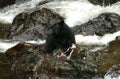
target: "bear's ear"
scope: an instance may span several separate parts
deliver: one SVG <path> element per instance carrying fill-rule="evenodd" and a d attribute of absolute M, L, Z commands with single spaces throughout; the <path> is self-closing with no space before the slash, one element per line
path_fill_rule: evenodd
<path fill-rule="evenodd" d="M 62 20 L 61 22 L 60 20 L 60 25 L 63 25 L 64 24 L 64 20 Z"/>

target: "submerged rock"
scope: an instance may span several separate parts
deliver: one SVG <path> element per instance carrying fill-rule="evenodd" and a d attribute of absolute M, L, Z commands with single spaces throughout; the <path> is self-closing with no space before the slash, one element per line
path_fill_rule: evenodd
<path fill-rule="evenodd" d="M 120 16 L 114 13 L 102 13 L 102 14 L 98 16 L 98 17 L 91 20 L 89 22 L 82 25 L 79 25 L 75 27 L 73 27 L 73 30 L 75 33 L 76 34 L 91 35 L 97 34 L 96 35 L 102 36 L 108 33 L 112 33 L 116 32 L 120 30 Z"/>

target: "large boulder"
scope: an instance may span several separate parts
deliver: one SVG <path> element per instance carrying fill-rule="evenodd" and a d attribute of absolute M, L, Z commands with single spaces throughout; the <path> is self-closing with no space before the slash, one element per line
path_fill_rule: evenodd
<path fill-rule="evenodd" d="M 75 33 L 76 34 L 90 35 L 94 35 L 95 34 L 101 36 L 102 36 L 108 33 L 113 33 L 119 31 L 120 31 L 120 16 L 118 14 L 112 13 L 104 13 L 100 14 L 97 18 L 95 18 L 86 23 L 82 25 L 79 25 L 75 27 L 73 27 L 73 30 Z"/>
<path fill-rule="evenodd" d="M 21 42 L 19 43 L 15 46 L 7 50 L 4 56 L 6 56 L 7 57 L 9 62 L 10 62 L 12 75 L 12 79 L 29 79 L 27 78 L 34 79 L 44 79 L 42 78 L 50 79 L 48 78 L 55 79 L 94 79 L 103 79 L 103 77 L 108 69 L 112 66 L 115 65 L 120 64 L 119 59 L 120 61 L 120 45 L 119 39 L 113 41 L 106 46 L 92 45 L 87 46 L 77 45 L 77 48 L 73 54 L 71 60 L 67 60 L 66 58 L 59 58 L 56 56 L 62 52 L 60 49 L 57 49 L 51 53 L 47 53 L 44 49 L 45 44 L 39 45 L 29 43 L 25 42 Z M 113 47 L 115 46 L 116 48 Z"/>
<path fill-rule="evenodd" d="M 19 14 L 14 18 L 14 19 L 12 23 L 11 28 L 10 26 L 8 33 L 9 31 L 8 36 L 10 38 L 11 38 L 18 34 L 19 33 L 25 32 L 23 31 L 27 29 L 25 29 L 25 24 L 26 20 L 28 20 L 29 16 L 30 15 L 24 12 Z"/>
<path fill-rule="evenodd" d="M 85 62 L 84 64 L 82 60 L 82 62 L 75 56 L 74 55 L 72 60 L 68 60 L 64 58 L 58 58 L 57 55 L 61 52 L 63 52 L 59 49 L 55 50 L 54 52 L 49 54 L 44 51 L 44 45 L 35 45 L 28 43 L 24 42 L 20 42 L 15 46 L 7 50 L 5 54 L 8 58 L 11 64 L 11 70 L 14 75 L 12 75 L 18 79 L 30 79 L 28 78 L 35 79 L 50 79 L 48 78 L 55 79 L 60 79 L 58 78 L 69 79 L 67 78 L 74 79 L 86 78 L 88 79 L 94 76 L 94 67 L 93 69 L 91 65 L 89 68 L 86 68 L 86 66 L 90 66 L 88 65 L 85 66 Z"/>
<path fill-rule="evenodd" d="M 50 32 L 50 27 L 56 23 L 60 22 L 60 21 L 64 19 L 59 15 L 55 13 L 48 9 L 44 8 L 41 9 L 36 11 L 35 11 L 30 14 L 25 13 L 21 13 L 15 17 L 15 19 L 13 21 L 12 25 L 10 29 L 10 33 L 9 38 L 13 39 L 14 40 L 33 40 L 42 39 L 46 38 L 46 37 Z"/>

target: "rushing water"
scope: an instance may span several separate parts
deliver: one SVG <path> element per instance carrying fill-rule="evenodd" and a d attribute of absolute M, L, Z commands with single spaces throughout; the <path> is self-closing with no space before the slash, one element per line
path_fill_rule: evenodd
<path fill-rule="evenodd" d="M 12 22 L 15 16 L 20 13 L 24 11 L 30 10 L 29 9 L 34 9 L 40 1 L 40 0 L 30 0 L 30 1 L 26 1 L 26 2 L 20 4 L 20 3 L 15 4 L 10 6 L 8 6 L 1 10 L 0 10 L 0 22 L 2 22 L 2 23 L 12 23 Z M 42 0 L 41 1 L 42 1 Z"/>
<path fill-rule="evenodd" d="M 70 0 L 62 1 L 54 0 L 56 1 L 51 1 L 41 6 L 38 6 L 39 2 L 43 1 L 45 0 L 29 0 L 31 1 L 27 1 L 23 3 L 17 3 L 13 5 L 5 7 L 6 8 L 1 9 L 0 14 L 0 22 L 3 23 L 7 23 L 5 24 L 9 23 L 11 24 L 15 16 L 20 13 L 24 11 L 27 11 L 44 7 L 48 8 L 56 12 L 62 16 L 65 17 L 65 22 L 71 27 L 72 27 L 79 24 L 79 25 L 87 22 L 91 19 L 95 18 L 95 17 L 99 16 L 99 14 L 106 12 L 111 12 L 116 13 L 120 15 L 120 2 L 117 3 L 110 6 L 105 7 L 97 5 L 94 5 L 89 2 L 86 0 L 78 0 L 74 1 Z M 111 41 L 115 39 L 115 38 L 117 38 L 115 37 L 120 35 L 120 32 L 118 32 L 111 34 L 107 34 L 102 37 L 96 36 L 97 35 L 92 36 L 88 36 L 78 35 L 74 36 L 76 37 L 76 41 L 77 43 L 86 44 L 106 44 Z M 9 42 L 5 43 L 7 42 L 3 40 L 1 41 L 0 42 L 0 51 L 4 52 L 4 51 L 13 46 L 17 44 L 19 42 Z M 38 43 L 41 41 L 36 41 L 36 43 Z"/>
<path fill-rule="evenodd" d="M 96 17 L 100 14 L 106 12 L 111 12 L 116 13 L 120 15 L 120 2 L 117 3 L 110 6 L 105 7 L 97 5 L 94 5 L 89 2 L 85 0 L 84 1 L 78 0 L 76 1 L 64 1 L 58 2 L 60 1 L 52 2 L 51 2 L 45 5 L 45 7 L 52 9 L 58 13 L 62 16 L 66 18 L 65 20 L 67 24 L 71 27 L 76 26 L 74 25 L 79 25 L 87 22 L 91 19 L 95 18 Z"/>
<path fill-rule="evenodd" d="M 74 0 L 58 1 L 60 0 L 51 1 L 41 6 L 37 5 L 40 4 L 38 3 L 45 0 L 30 0 L 23 3 L 17 3 L 13 5 L 9 6 L 6 7 L 0 10 L 0 23 L 2 23 L 11 24 L 13 20 L 16 15 L 22 12 L 40 8 L 45 7 L 50 9 L 56 12 L 62 16 L 65 17 L 65 22 L 71 27 L 72 27 L 79 24 L 79 25 L 87 22 L 91 19 L 92 19 L 100 15 L 101 13 L 108 12 L 116 13 L 120 15 L 120 2 L 114 4 L 110 6 L 102 7 L 104 6 L 94 5 L 92 4 L 86 0 Z M 90 36 L 76 35 L 76 41 L 77 43 L 86 44 L 106 44 L 115 39 L 117 37 L 115 36 L 120 36 L 120 31 L 112 34 L 107 34 L 101 37 L 94 35 L 95 36 Z M 20 42 L 18 41 L 2 40 L 0 40 L 0 52 L 4 52 L 11 47 L 12 47 Z M 45 43 L 45 41 L 43 40 L 38 39 L 37 41 L 26 41 L 29 42 L 38 44 Z M 107 79 L 111 79 L 109 78 L 104 78 Z"/>

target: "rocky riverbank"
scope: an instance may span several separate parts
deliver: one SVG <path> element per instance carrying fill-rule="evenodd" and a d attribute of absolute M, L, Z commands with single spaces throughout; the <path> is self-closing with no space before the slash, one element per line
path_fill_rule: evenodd
<path fill-rule="evenodd" d="M 109 43 L 108 46 L 91 45 L 89 46 L 77 45 L 77 49 L 76 50 L 72 56 L 71 60 L 67 60 L 66 58 L 58 58 L 57 55 L 62 51 L 59 49 L 55 50 L 53 53 L 49 54 L 45 52 L 44 48 L 44 44 L 40 45 L 37 45 L 25 42 L 21 42 L 15 46 L 9 49 L 3 54 L 0 55 L 1 62 L 0 62 L 1 76 L 3 78 L 10 79 L 8 78 L 17 79 L 30 79 L 28 78 L 37 79 L 78 79 L 96 79 L 98 78 L 103 79 L 104 76 L 108 69 L 112 67 L 113 65 L 117 65 L 120 64 L 119 59 L 120 61 L 120 55 L 119 51 L 120 45 L 120 40 L 116 40 Z"/>

